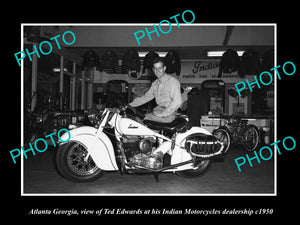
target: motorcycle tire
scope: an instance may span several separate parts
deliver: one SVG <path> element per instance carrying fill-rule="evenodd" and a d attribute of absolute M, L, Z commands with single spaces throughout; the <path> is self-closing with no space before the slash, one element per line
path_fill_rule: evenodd
<path fill-rule="evenodd" d="M 213 130 L 212 134 L 221 142 L 224 143 L 225 147 L 223 148 L 225 148 L 224 153 L 226 153 L 230 147 L 231 145 L 231 137 L 229 131 L 225 128 L 220 127 L 220 128 Z"/>
<path fill-rule="evenodd" d="M 258 128 L 254 125 L 250 124 L 251 125 L 246 125 L 246 127 L 243 134 L 245 141 L 243 144 L 244 148 L 245 146 L 246 151 L 251 152 L 255 150 L 258 146 L 260 142 L 260 137 Z M 249 141 L 247 141 L 247 135 L 250 131 L 251 132 L 256 136 L 254 136 L 254 140 L 252 140 L 252 143 L 249 143 Z"/>
<path fill-rule="evenodd" d="M 181 177 L 188 178 L 193 178 L 198 177 L 204 174 L 204 173 L 209 166 L 211 161 L 210 159 L 205 159 L 198 163 L 198 164 L 195 169 L 184 170 L 182 171 L 177 171 L 176 174 Z"/>
<path fill-rule="evenodd" d="M 81 182 L 91 182 L 97 179 L 103 175 L 104 171 L 99 168 L 95 163 L 91 157 L 88 158 L 87 162 L 84 161 L 87 151 L 86 147 L 82 144 L 74 141 L 71 141 L 59 147 L 56 156 L 56 161 L 57 167 L 62 176 L 71 181 L 83 183 Z"/>

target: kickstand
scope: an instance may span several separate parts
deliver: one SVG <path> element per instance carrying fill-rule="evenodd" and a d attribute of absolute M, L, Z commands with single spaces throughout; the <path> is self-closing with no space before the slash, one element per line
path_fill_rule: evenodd
<path fill-rule="evenodd" d="M 155 172 L 154 173 L 154 177 L 157 183 L 158 181 L 159 183 L 158 175 L 159 177 L 159 173 Z"/>

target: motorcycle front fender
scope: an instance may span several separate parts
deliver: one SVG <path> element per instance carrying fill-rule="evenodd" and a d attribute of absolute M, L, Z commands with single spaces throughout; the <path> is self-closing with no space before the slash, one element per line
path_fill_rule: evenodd
<path fill-rule="evenodd" d="M 103 170 L 110 171 L 114 171 L 119 169 L 117 165 L 113 146 L 110 140 L 105 133 L 101 132 L 97 134 L 97 129 L 93 127 L 84 126 L 69 131 L 71 135 L 70 141 L 80 142 L 79 143 L 85 146 L 88 152 L 98 167 Z M 68 135 L 66 131 L 60 138 L 64 140 L 68 139 Z M 62 144 L 68 144 L 66 143 L 59 143 Z"/>

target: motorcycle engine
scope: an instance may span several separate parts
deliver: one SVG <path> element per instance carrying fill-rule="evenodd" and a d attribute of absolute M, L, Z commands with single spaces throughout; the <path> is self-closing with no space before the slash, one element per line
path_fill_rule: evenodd
<path fill-rule="evenodd" d="M 152 154 L 154 149 L 156 149 L 158 144 L 156 139 L 152 137 L 151 137 L 129 136 L 131 137 L 122 138 L 122 144 L 125 151 L 125 155 L 128 162 L 133 165 L 144 167 L 152 169 L 157 169 L 162 167 L 162 156 L 159 154 Z"/>

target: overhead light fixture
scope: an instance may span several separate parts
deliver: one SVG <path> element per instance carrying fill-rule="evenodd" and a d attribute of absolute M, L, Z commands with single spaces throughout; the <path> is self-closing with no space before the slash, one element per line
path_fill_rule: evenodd
<path fill-rule="evenodd" d="M 225 51 L 208 51 L 207 54 L 208 57 L 221 57 Z M 242 56 L 245 51 L 237 51 L 238 56 Z"/>
<path fill-rule="evenodd" d="M 53 72 L 60 72 L 60 68 L 53 68 Z M 64 72 L 67 72 L 67 70 L 68 69 L 64 68 Z"/>
<path fill-rule="evenodd" d="M 166 56 L 168 52 L 156 52 L 159 56 L 160 57 L 165 57 Z M 144 57 L 150 52 L 138 52 L 139 57 Z"/>

